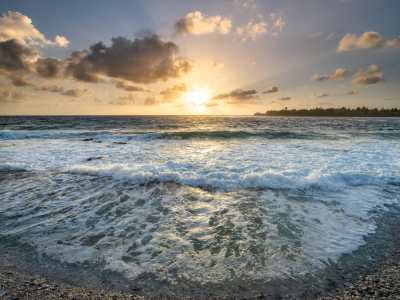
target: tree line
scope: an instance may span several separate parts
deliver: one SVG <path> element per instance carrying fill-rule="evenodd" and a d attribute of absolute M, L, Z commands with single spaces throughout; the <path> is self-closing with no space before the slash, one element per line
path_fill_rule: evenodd
<path fill-rule="evenodd" d="M 258 116 L 322 116 L 359 117 L 400 117 L 400 111 L 396 108 L 387 109 L 383 108 L 379 110 L 378 108 L 370 109 L 364 106 L 362 107 L 358 107 L 354 109 L 344 107 L 338 108 L 329 108 L 325 109 L 321 107 L 314 108 L 310 109 L 287 109 L 287 108 L 279 110 L 274 110 L 266 111 L 266 113 L 260 113 L 258 112 L 253 115 Z"/>

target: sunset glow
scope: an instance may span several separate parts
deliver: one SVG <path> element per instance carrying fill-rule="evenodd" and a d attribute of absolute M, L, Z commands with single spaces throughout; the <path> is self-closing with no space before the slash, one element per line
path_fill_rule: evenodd
<path fill-rule="evenodd" d="M 400 263 L 398 230 L 400 219 L 400 0 L 85 0 L 53 1 L 2 0 L 0 19 L 0 259 L 0 298 L 14 299 L 189 299 L 394 299 L 400 295 Z"/>
<path fill-rule="evenodd" d="M 188 1 L 184 5 L 178 0 L 124 1 L 118 5 L 106 3 L 92 5 L 92 0 L 82 5 L 72 2 L 66 10 L 48 0 L 44 0 L 46 9 L 39 10 L 34 4 L 27 5 L 25 0 L 5 1 L 0 5 L 3 13 L 0 18 L 0 115 L 188 115 L 195 114 L 218 115 L 251 115 L 269 110 L 296 109 L 356 107 L 383 108 L 389 109 L 399 106 L 400 90 L 399 51 L 400 47 L 399 22 L 396 12 L 400 10 L 400 1 L 390 0 L 383 7 L 378 1 L 346 0 L 329 0 L 322 2 L 315 0 L 267 0 Z M 111 18 L 114 22 L 104 22 Z M 366 20 L 361 24 L 356 20 Z"/>
<path fill-rule="evenodd" d="M 199 89 L 196 89 L 192 92 L 187 95 L 188 101 L 190 101 L 190 103 L 196 106 L 199 106 L 204 104 L 208 102 L 209 100 L 209 94 L 207 90 L 198 88 Z"/>

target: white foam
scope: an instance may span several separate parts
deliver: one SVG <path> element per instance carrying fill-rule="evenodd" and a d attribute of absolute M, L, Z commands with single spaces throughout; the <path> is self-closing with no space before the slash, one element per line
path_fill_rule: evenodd
<path fill-rule="evenodd" d="M 117 180 L 124 181 L 128 181 L 134 184 L 140 184 L 152 182 L 168 182 L 172 181 L 179 184 L 189 185 L 194 187 L 205 186 L 230 190 L 253 188 L 262 189 L 268 188 L 273 189 L 318 189 L 330 191 L 341 191 L 351 186 L 364 185 L 384 185 L 385 181 L 381 177 L 365 174 L 334 172 L 330 174 L 324 174 L 320 171 L 316 171 L 304 177 L 295 173 L 290 176 L 286 176 L 279 172 L 272 170 L 239 174 L 235 172 L 210 172 L 206 175 L 201 174 L 204 172 L 185 172 L 173 171 L 168 168 L 153 168 L 149 171 L 139 167 L 129 167 L 119 164 L 111 164 L 109 165 L 95 165 L 91 166 L 79 165 L 66 167 L 61 170 L 77 174 L 88 174 L 102 176 L 110 176 Z"/>
<path fill-rule="evenodd" d="M 203 284 L 208 282 L 219 283 L 243 276 L 251 280 L 262 280 L 279 279 L 317 273 L 332 262 L 337 262 L 343 253 L 350 253 L 365 243 L 363 237 L 374 232 L 375 225 L 369 218 L 368 211 L 391 201 L 379 196 L 379 187 L 354 187 L 341 192 L 303 194 L 301 199 L 297 193 L 252 190 L 232 192 L 208 192 L 184 186 L 169 187 L 163 184 L 150 187 L 115 184 L 113 180 L 75 177 L 71 175 L 42 176 L 38 173 L 38 178 L 28 177 L 24 180 L 7 184 L 2 189 L 6 191 L 7 205 L 0 205 L 0 212 L 10 217 L 10 222 L 0 230 L 2 235 L 21 235 L 21 242 L 34 245 L 38 252 L 59 260 L 71 263 L 105 263 L 105 267 L 123 273 L 130 279 L 135 279 L 145 273 L 154 273 L 158 279 L 173 281 L 173 269 L 182 277 Z M 25 190 L 30 187 L 51 191 L 53 197 L 37 198 Z M 121 201 L 122 195 L 129 196 L 128 200 Z M 236 275 L 232 278 L 232 269 Z M 17 191 L 18 197 L 12 196 Z M 160 213 L 167 208 L 167 213 Z M 142 204 L 135 204 L 140 200 Z"/>
<path fill-rule="evenodd" d="M 204 139 L 184 140 L 160 139 L 162 133 L 92 132 L 93 141 L 82 141 L 86 136 L 70 131 L 65 133 L 7 133 L 11 138 L 0 140 L 0 169 L 38 171 L 34 177 L 1 184 L 0 213 L 7 218 L 7 225 L 0 228 L 1 235 L 21 237 L 21 241 L 35 246 L 38 252 L 66 262 L 104 262 L 107 268 L 122 271 L 130 278 L 135 278 L 147 271 L 157 273 L 160 279 L 171 279 L 170 273 L 175 268 L 181 276 L 204 283 L 229 280 L 232 269 L 253 279 L 285 278 L 298 274 L 314 273 L 325 268 L 327 263 L 337 261 L 343 253 L 350 253 L 364 243 L 363 237 L 374 232 L 375 225 L 369 214 L 397 201 L 399 193 L 396 186 L 400 183 L 400 143 L 395 139 L 385 140 L 351 134 L 355 139 L 341 139 L 335 134 L 335 141 L 326 140 L 256 139 Z M 119 200 L 121 191 L 130 198 L 125 202 Z M 170 181 L 179 185 L 168 189 Z M 100 156 L 110 158 L 101 160 L 92 159 Z M 130 249 L 136 242 L 136 249 Z"/>

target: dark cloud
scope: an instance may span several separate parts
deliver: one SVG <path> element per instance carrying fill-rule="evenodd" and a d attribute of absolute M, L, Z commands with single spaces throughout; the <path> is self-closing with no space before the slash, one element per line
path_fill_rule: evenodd
<path fill-rule="evenodd" d="M 16 39 L 12 39 L 4 42 L 0 42 L 0 70 L 4 70 L 10 72 L 14 72 L 29 71 L 28 62 L 33 59 L 37 57 L 38 51 L 34 48 L 29 47 L 23 44 Z"/>
<path fill-rule="evenodd" d="M 16 89 L 12 86 L 4 86 L 0 84 L 0 103 L 17 103 L 25 101 L 28 99 L 29 93 L 22 91 L 14 90 Z"/>
<path fill-rule="evenodd" d="M 116 87 L 122 89 L 126 91 L 132 92 L 136 92 L 140 91 L 145 92 L 151 92 L 145 88 L 146 87 L 138 86 L 133 86 L 128 84 L 127 82 L 118 80 L 114 80 L 115 86 Z"/>
<path fill-rule="evenodd" d="M 368 85 L 377 84 L 384 81 L 384 78 L 382 78 L 382 75 L 372 75 L 374 76 L 369 76 L 361 77 L 356 79 L 351 82 L 353 85 L 360 86 Z"/>
<path fill-rule="evenodd" d="M 66 75 L 67 77 L 71 77 L 79 81 L 93 83 L 97 83 L 102 81 L 100 77 L 95 72 L 93 67 L 89 61 L 85 60 L 86 56 L 86 53 L 82 51 L 73 51 L 70 56 L 67 60 Z"/>
<path fill-rule="evenodd" d="M 117 98 L 118 99 L 112 100 L 109 103 L 109 104 L 114 105 L 121 105 L 119 106 L 131 105 L 136 104 L 136 97 L 138 96 L 131 93 L 126 96 L 122 96 Z"/>
<path fill-rule="evenodd" d="M 353 96 L 358 94 L 360 92 L 358 91 L 350 91 L 345 94 L 347 94 Z"/>
<path fill-rule="evenodd" d="M 310 78 L 310 80 L 319 81 L 325 81 L 329 80 L 329 75 L 326 74 L 322 75 L 314 74 L 313 77 Z"/>
<path fill-rule="evenodd" d="M 327 93 L 322 93 L 318 94 L 314 93 L 308 98 L 313 99 L 317 99 L 327 97 L 331 96 Z"/>
<path fill-rule="evenodd" d="M 222 93 L 215 96 L 210 99 L 213 100 L 224 100 L 225 103 L 230 104 L 242 104 L 246 103 L 250 104 L 254 104 L 257 103 L 253 100 L 260 98 L 257 96 L 253 96 L 257 94 L 257 91 L 253 89 L 251 90 L 245 90 L 238 88 L 229 93 Z"/>
<path fill-rule="evenodd" d="M 389 97 L 381 99 L 381 100 L 385 101 L 389 101 L 400 100 L 400 98 L 396 97 Z"/>
<path fill-rule="evenodd" d="M 339 68 L 333 73 L 329 75 L 326 74 L 322 75 L 315 74 L 312 78 L 311 76 L 310 80 L 319 81 L 323 82 L 321 81 L 338 80 L 342 80 L 346 78 L 349 74 L 347 70 Z"/>
<path fill-rule="evenodd" d="M 155 95 L 151 96 L 153 97 L 147 97 L 144 102 L 143 104 L 146 106 L 156 106 L 160 104 L 160 100 L 159 102 L 155 97 Z"/>
<path fill-rule="evenodd" d="M 46 58 L 38 58 L 38 60 L 34 63 L 34 67 L 37 73 L 40 77 L 48 79 L 56 77 L 60 72 L 62 69 L 64 64 L 62 60 L 56 58 L 52 58 L 48 57 Z"/>
<path fill-rule="evenodd" d="M 365 71 L 361 69 L 353 76 L 357 77 L 350 83 L 353 85 L 360 86 L 376 84 L 383 82 L 385 80 L 382 76 L 382 73 L 378 73 L 382 70 L 382 66 L 372 65 L 368 67 L 366 71 Z"/>
<path fill-rule="evenodd" d="M 12 82 L 13 85 L 16 86 L 32 86 L 33 84 L 34 83 L 23 75 L 15 74 L 11 73 L 8 77 Z"/>
<path fill-rule="evenodd" d="M 70 89 L 61 93 L 61 95 L 69 96 L 74 97 L 78 97 L 89 96 L 93 94 L 93 92 L 92 90 L 84 89 Z"/>
<path fill-rule="evenodd" d="M 18 86 L 29 86 L 34 84 L 26 77 L 30 72 L 30 61 L 34 60 L 38 55 L 38 51 L 35 49 L 30 47 L 15 39 L 11 39 L 11 40 L 0 42 L 0 74 L 4 77 L 10 79 L 13 85 Z"/>
<path fill-rule="evenodd" d="M 64 88 L 63 87 L 59 87 L 55 85 L 51 85 L 53 86 L 38 86 L 34 88 L 35 91 L 39 91 L 52 92 L 56 92 L 60 93 L 64 92 Z"/>
<path fill-rule="evenodd" d="M 276 101 L 282 101 L 291 100 L 292 99 L 291 96 L 286 96 L 288 97 L 281 97 L 273 99 Z M 275 101 L 274 103 L 276 103 Z"/>
<path fill-rule="evenodd" d="M 145 84 L 159 82 L 172 78 L 178 78 L 188 73 L 193 69 L 193 65 L 187 60 L 181 61 L 175 56 L 179 51 L 178 46 L 172 42 L 164 42 L 158 35 L 154 34 L 151 36 L 145 36 L 132 41 L 123 37 L 111 38 L 112 43 L 110 47 L 105 46 L 102 42 L 97 43 L 90 46 L 90 50 L 85 52 L 73 52 L 67 62 L 67 75 L 79 81 L 98 83 L 102 75 L 110 78 Z"/>
<path fill-rule="evenodd" d="M 162 102 L 174 102 L 174 101 L 182 98 L 183 94 L 183 93 L 188 92 L 188 91 L 187 87 L 185 83 L 181 84 L 182 85 L 177 84 L 173 86 L 167 87 L 167 89 L 160 92 L 161 96 L 162 94 L 163 96 Z"/>
<path fill-rule="evenodd" d="M 279 91 L 278 87 L 274 86 L 272 86 L 267 90 L 263 91 L 262 94 L 266 94 L 275 93 L 279 92 Z"/>

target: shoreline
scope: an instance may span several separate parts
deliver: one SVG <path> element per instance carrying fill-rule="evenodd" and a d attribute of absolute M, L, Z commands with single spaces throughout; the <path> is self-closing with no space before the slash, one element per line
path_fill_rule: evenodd
<path fill-rule="evenodd" d="M 349 254 L 343 254 L 339 262 L 330 264 L 322 274 L 315 275 L 315 279 L 306 276 L 297 282 L 296 286 L 291 285 L 292 278 L 280 281 L 266 282 L 264 288 L 258 289 L 250 287 L 251 283 L 234 286 L 228 282 L 212 287 L 212 285 L 197 287 L 186 285 L 160 285 L 149 277 L 144 280 L 144 284 L 138 280 L 129 282 L 120 276 L 112 282 L 90 281 L 82 280 L 86 275 L 80 274 L 81 278 L 64 276 L 65 268 L 60 268 L 59 262 L 54 262 L 51 274 L 48 267 L 49 261 L 41 258 L 39 262 L 30 261 L 32 256 L 19 255 L 18 244 L 8 246 L 0 240 L 0 299 L 122 299 L 135 299 L 140 300 L 153 299 L 267 299 L 348 299 L 352 296 L 365 298 L 394 299 L 400 296 L 400 235 L 397 231 L 400 212 L 399 205 L 386 205 L 387 209 L 371 212 L 374 221 L 377 225 L 375 233 L 364 237 L 365 243 L 357 250 Z"/>
<path fill-rule="evenodd" d="M 238 299 L 234 294 L 223 296 L 206 291 L 203 295 L 194 295 L 191 293 L 184 295 L 153 296 L 139 295 L 133 291 L 130 293 L 124 293 L 123 291 L 115 292 L 92 288 L 87 286 L 80 286 L 72 284 L 56 282 L 40 276 L 27 274 L 16 270 L 15 265 L 10 265 L 0 264 L 0 299 L 112 299 L 127 299 L 136 300 L 159 299 Z M 238 298 L 241 299 L 316 299 L 322 300 L 339 299 L 400 299 L 400 249 L 396 249 L 392 259 L 386 262 L 388 263 L 370 274 L 362 274 L 355 280 L 348 278 L 343 282 L 333 284 L 332 290 L 325 293 L 319 293 L 313 295 L 313 291 L 300 295 L 296 298 L 291 298 L 292 295 L 266 294 L 261 293 L 249 298 Z"/>
<path fill-rule="evenodd" d="M 152 299 L 246 299 L 315 299 L 322 300 L 345 299 L 400 299 L 400 234 L 392 234 L 392 240 L 378 259 L 376 258 L 364 265 L 364 270 L 360 272 L 356 270 L 354 272 L 338 271 L 336 280 L 331 280 L 325 288 L 313 289 L 311 285 L 300 292 L 287 293 L 283 291 L 272 293 L 258 293 L 248 297 L 241 296 L 234 290 L 227 294 L 205 288 L 201 292 L 193 290 L 179 291 L 173 287 L 168 294 L 156 294 L 146 291 L 146 287 L 135 287 L 126 292 L 120 290 L 111 291 L 101 288 L 75 283 L 62 282 L 49 279 L 44 276 L 34 275 L 19 269 L 18 266 L 0 261 L 0 299 L 10 300 L 15 299 L 119 299 L 143 300 Z"/>

